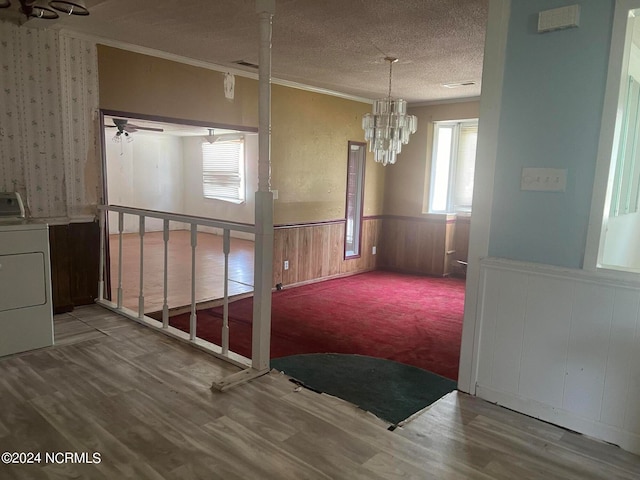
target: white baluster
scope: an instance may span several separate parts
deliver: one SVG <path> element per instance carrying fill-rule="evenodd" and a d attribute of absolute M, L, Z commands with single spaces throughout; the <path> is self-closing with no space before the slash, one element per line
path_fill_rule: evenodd
<path fill-rule="evenodd" d="M 196 324 L 197 320 L 196 309 L 196 277 L 195 279 L 196 271 L 196 257 L 197 235 L 197 225 L 192 223 L 191 226 L 191 245 L 192 253 L 191 292 L 191 305 L 190 328 L 190 340 L 195 343 L 196 335 Z"/>
<path fill-rule="evenodd" d="M 224 268 L 224 275 L 223 279 L 224 283 L 223 313 L 222 340 L 222 355 L 228 355 L 229 347 L 229 336 L 228 313 L 228 305 L 229 301 L 228 292 L 229 263 L 230 243 L 230 229 L 224 229 L 223 238 Z"/>
<path fill-rule="evenodd" d="M 164 298 L 162 318 L 163 322 L 163 328 L 168 328 L 169 322 L 168 303 L 167 299 L 168 295 L 168 252 L 169 230 L 169 220 L 165 219 L 163 223 L 164 256 Z"/>
<path fill-rule="evenodd" d="M 117 306 L 119 309 L 122 308 L 123 300 L 122 275 L 122 265 L 123 247 L 122 245 L 123 241 L 124 219 L 124 215 L 121 211 L 118 214 L 118 244 L 119 248 L 118 252 L 118 277 L 117 300 Z"/>
<path fill-rule="evenodd" d="M 139 221 L 140 252 L 140 277 L 139 294 L 138 317 L 142 319 L 144 316 L 144 295 L 143 291 L 144 283 L 144 245 L 145 223 L 145 217 L 141 214 Z"/>

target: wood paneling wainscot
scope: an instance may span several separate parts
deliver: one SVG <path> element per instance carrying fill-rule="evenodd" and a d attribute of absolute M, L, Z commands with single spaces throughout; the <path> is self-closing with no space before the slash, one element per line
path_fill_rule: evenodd
<path fill-rule="evenodd" d="M 452 256 L 451 261 L 451 270 L 453 274 L 466 276 L 466 268 L 460 265 L 457 261 L 467 262 L 468 258 L 470 223 L 470 215 L 458 215 L 455 222 L 454 247 L 455 252 Z"/>
<path fill-rule="evenodd" d="M 379 267 L 391 270 L 437 276 L 445 276 L 451 272 L 451 260 L 455 251 L 454 239 L 455 227 L 455 215 L 428 214 L 422 217 L 384 216 L 382 222 L 382 231 L 379 261 Z"/>
<path fill-rule="evenodd" d="M 374 245 L 378 250 L 382 221 L 379 217 L 365 217 L 363 221 L 361 257 L 344 260 L 345 219 L 311 224 L 289 225 L 279 225 L 274 228 L 273 284 L 288 285 L 310 283 L 315 281 L 373 270 L 377 268 L 377 256 L 372 253 Z M 288 269 L 284 270 L 284 261 L 288 261 Z"/>

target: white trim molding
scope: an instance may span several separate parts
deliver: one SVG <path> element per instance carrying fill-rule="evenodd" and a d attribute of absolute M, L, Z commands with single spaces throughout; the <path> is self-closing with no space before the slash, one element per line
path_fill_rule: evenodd
<path fill-rule="evenodd" d="M 510 0 L 490 0 L 485 49 L 480 107 L 478 141 L 474 182 L 473 209 L 470 224 L 470 234 L 465 305 L 458 383 L 458 390 L 475 394 L 474 372 L 477 367 L 478 334 L 476 325 L 477 321 L 477 306 L 480 284 L 480 259 L 488 255 L 489 241 L 497 148 L 507 36 L 510 13 Z"/>
<path fill-rule="evenodd" d="M 431 100 L 415 102 L 409 102 L 408 105 L 409 108 L 428 106 L 454 104 L 459 103 L 476 102 L 481 100 L 481 96 L 474 96 L 470 97 L 462 97 L 445 99 Z"/>

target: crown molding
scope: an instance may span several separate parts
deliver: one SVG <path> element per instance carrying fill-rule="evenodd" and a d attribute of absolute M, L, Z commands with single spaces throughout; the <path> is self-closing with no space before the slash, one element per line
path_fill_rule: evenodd
<path fill-rule="evenodd" d="M 407 103 L 409 108 L 439 105 L 445 104 L 464 103 L 478 101 L 482 98 L 479 96 L 474 96 L 472 97 L 467 97 L 447 99 L 442 99 L 430 101 L 423 101 L 411 103 Z"/>

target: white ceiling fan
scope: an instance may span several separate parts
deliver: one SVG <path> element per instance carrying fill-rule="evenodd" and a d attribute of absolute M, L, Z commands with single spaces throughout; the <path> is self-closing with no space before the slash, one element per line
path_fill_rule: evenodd
<path fill-rule="evenodd" d="M 114 141 L 117 142 L 121 141 L 121 137 L 126 136 L 129 142 L 133 139 L 129 136 L 130 134 L 140 130 L 145 131 L 161 132 L 165 131 L 161 128 L 153 127 L 146 127 L 133 124 L 129 123 L 127 119 L 117 118 L 113 118 L 113 125 L 107 125 L 106 128 L 118 128 L 113 138 Z"/>

